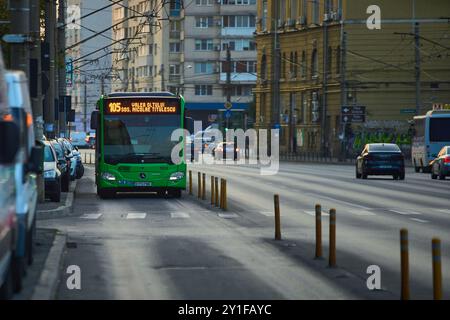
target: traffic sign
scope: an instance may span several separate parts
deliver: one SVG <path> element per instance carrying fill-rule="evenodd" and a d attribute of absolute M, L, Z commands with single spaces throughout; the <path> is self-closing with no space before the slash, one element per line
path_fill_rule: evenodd
<path fill-rule="evenodd" d="M 402 114 L 414 114 L 416 113 L 416 109 L 401 109 L 400 112 Z"/>
<path fill-rule="evenodd" d="M 342 123 L 364 123 L 366 120 L 366 107 L 364 106 L 342 106 L 341 109 L 341 119 Z"/>
<path fill-rule="evenodd" d="M 232 111 L 230 110 L 226 110 L 225 113 L 225 117 L 226 119 L 230 119 L 232 115 Z"/>
<path fill-rule="evenodd" d="M 30 39 L 27 35 L 23 34 L 5 34 L 2 38 L 3 41 L 7 43 L 22 43 L 30 41 Z"/>
<path fill-rule="evenodd" d="M 225 105 L 224 105 L 227 110 L 230 110 L 232 107 L 232 103 L 230 102 L 226 102 Z"/>

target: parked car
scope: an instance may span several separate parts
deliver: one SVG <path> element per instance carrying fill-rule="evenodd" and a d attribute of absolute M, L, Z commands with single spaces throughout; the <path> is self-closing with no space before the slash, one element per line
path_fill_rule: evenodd
<path fill-rule="evenodd" d="M 441 149 L 439 153 L 434 160 L 430 163 L 431 171 L 431 177 L 432 179 L 436 179 L 439 177 L 440 180 L 445 180 L 446 176 L 450 176 L 450 146 L 446 146 Z"/>
<path fill-rule="evenodd" d="M 86 138 L 86 142 L 89 146 L 89 148 L 93 149 L 95 148 L 96 138 L 95 131 L 94 133 L 90 133 Z"/>
<path fill-rule="evenodd" d="M 70 173 L 71 179 L 72 181 L 76 179 L 78 179 L 82 177 L 84 173 L 84 169 L 80 152 L 79 152 L 77 147 L 74 147 L 68 139 L 64 138 L 60 138 L 56 140 L 64 147 L 64 148 L 66 152 L 66 158 L 70 158 L 71 164 Z"/>
<path fill-rule="evenodd" d="M 59 169 L 61 173 L 61 189 L 64 193 L 69 191 L 70 179 L 70 168 L 71 162 L 70 158 L 66 157 L 65 149 L 63 147 L 57 140 L 51 140 L 50 143 L 54 149 L 56 153 L 57 164 Z"/>
<path fill-rule="evenodd" d="M 18 226 L 16 212 L 15 166 L 18 150 L 19 152 L 19 129 L 17 125 L 13 120 L 9 111 L 4 74 L 3 60 L 0 46 L 0 191 L 0 290 L 0 299 L 8 299 L 12 297 L 13 291 L 17 278 L 22 276 L 18 263 L 16 255 Z"/>
<path fill-rule="evenodd" d="M 44 172 L 45 190 L 45 194 L 51 201 L 56 202 L 60 202 L 61 196 L 61 174 L 60 167 L 58 164 L 58 157 L 51 143 L 45 140 L 44 145 Z"/>
<path fill-rule="evenodd" d="M 70 139 L 69 139 L 73 145 L 74 146 L 80 148 L 89 148 L 89 144 L 86 141 L 87 134 L 84 132 L 71 132 L 70 137 Z"/>
<path fill-rule="evenodd" d="M 397 144 L 379 143 L 365 145 L 364 149 L 358 157 L 356 163 L 356 179 L 366 179 L 370 175 L 392 175 L 394 179 L 405 180 L 405 171 L 404 156 Z"/>
<path fill-rule="evenodd" d="M 16 213 L 19 227 L 17 248 L 15 253 L 17 257 L 20 268 L 24 274 L 27 266 L 33 262 L 33 239 L 35 235 L 36 214 L 37 200 L 37 183 L 36 185 L 37 174 L 42 173 L 43 157 L 43 149 L 41 144 L 35 141 L 34 124 L 31 106 L 28 89 L 28 82 L 24 72 L 20 71 L 7 71 L 5 75 L 9 107 L 13 120 L 17 125 L 19 129 L 19 151 L 16 159 L 15 170 L 16 206 Z M 22 284 L 19 277 L 16 282 L 16 291 L 20 291 Z"/>

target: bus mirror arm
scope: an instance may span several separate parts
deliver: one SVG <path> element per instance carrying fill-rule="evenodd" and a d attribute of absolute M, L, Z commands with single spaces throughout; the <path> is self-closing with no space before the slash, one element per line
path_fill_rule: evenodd
<path fill-rule="evenodd" d="M 91 114 L 90 126 L 92 130 L 96 130 L 98 126 L 98 122 L 99 120 L 98 116 L 99 114 L 98 110 L 94 110 Z"/>

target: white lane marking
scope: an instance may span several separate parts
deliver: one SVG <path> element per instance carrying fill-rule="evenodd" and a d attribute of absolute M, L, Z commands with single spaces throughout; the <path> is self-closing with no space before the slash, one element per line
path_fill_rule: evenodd
<path fill-rule="evenodd" d="M 450 214 L 450 210 L 448 209 L 437 209 L 436 211 L 443 213 Z"/>
<path fill-rule="evenodd" d="M 190 218 L 190 215 L 188 213 L 182 212 L 172 212 L 170 214 L 172 219 L 173 218 L 178 218 L 185 219 Z"/>
<path fill-rule="evenodd" d="M 429 221 L 420 219 L 414 218 L 410 218 L 410 220 L 411 220 L 422 223 L 429 223 L 427 222 Z"/>
<path fill-rule="evenodd" d="M 370 211 L 364 210 L 349 210 L 350 213 L 358 216 L 374 216 L 377 214 L 375 213 Z"/>
<path fill-rule="evenodd" d="M 306 211 L 306 210 L 303 212 L 309 215 L 315 217 L 315 211 Z M 329 213 L 328 213 L 324 211 L 322 211 L 322 216 L 329 216 Z"/>
<path fill-rule="evenodd" d="M 260 211 L 259 213 L 268 217 L 272 217 L 274 216 L 274 212 L 264 211 Z"/>
<path fill-rule="evenodd" d="M 218 213 L 218 215 L 220 218 L 229 219 L 240 217 L 236 214 L 232 213 Z"/>
<path fill-rule="evenodd" d="M 82 219 L 87 219 L 94 220 L 98 219 L 103 215 L 100 213 L 95 213 L 91 214 L 84 214 L 81 216 L 79 217 Z"/>
<path fill-rule="evenodd" d="M 370 208 L 352 203 L 334 198 L 321 195 L 313 194 L 315 193 L 309 193 L 305 194 L 307 195 L 321 199 L 323 199 L 339 203 L 352 207 L 358 208 L 366 210 L 370 210 L 372 208 Z"/>
<path fill-rule="evenodd" d="M 126 217 L 126 219 L 145 219 L 147 214 L 145 213 L 128 213 Z"/>
<path fill-rule="evenodd" d="M 403 215 L 421 215 L 421 213 L 413 211 L 409 211 L 408 209 L 408 211 L 395 209 L 389 209 L 389 211 Z"/>

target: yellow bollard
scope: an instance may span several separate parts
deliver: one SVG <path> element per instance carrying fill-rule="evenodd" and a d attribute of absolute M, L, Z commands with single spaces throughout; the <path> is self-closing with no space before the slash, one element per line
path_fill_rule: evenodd
<path fill-rule="evenodd" d="M 207 174 L 203 173 L 202 178 L 202 200 L 206 200 L 206 175 Z"/>
<path fill-rule="evenodd" d="M 215 180 L 213 175 L 212 177 L 211 175 L 211 205 L 214 205 L 215 193 L 214 180 Z"/>
<path fill-rule="evenodd" d="M 274 195 L 274 203 L 275 221 L 275 240 L 281 240 L 281 227 L 280 214 L 279 199 L 279 195 Z"/>
<path fill-rule="evenodd" d="M 215 206 L 218 207 L 219 205 L 219 185 L 218 187 L 219 182 L 218 177 L 215 177 L 215 193 L 214 191 L 215 199 Z"/>
<path fill-rule="evenodd" d="M 193 194 L 192 185 L 192 172 L 193 171 L 189 170 L 189 195 L 192 195 Z"/>
<path fill-rule="evenodd" d="M 441 256 L 441 243 L 440 239 L 436 238 L 432 239 L 432 256 L 433 278 L 433 296 L 434 300 L 442 300 L 442 279 Z"/>
<path fill-rule="evenodd" d="M 198 172 L 198 189 L 197 194 L 199 200 L 201 197 L 201 174 L 202 173 Z"/>
<path fill-rule="evenodd" d="M 336 210 L 334 209 L 330 209 L 329 231 L 329 267 L 336 267 Z"/>
<path fill-rule="evenodd" d="M 221 177 L 220 182 L 220 189 L 219 202 L 219 206 L 222 210 L 223 206 L 223 180 Z"/>
<path fill-rule="evenodd" d="M 408 233 L 408 229 L 400 229 L 400 239 L 401 261 L 401 300 L 410 300 L 409 279 L 409 264 Z"/>
<path fill-rule="evenodd" d="M 316 259 L 321 258 L 322 258 L 322 230 L 321 217 L 321 213 L 322 209 L 320 204 L 316 204 L 315 208 L 316 218 L 316 244 L 315 257 Z"/>
<path fill-rule="evenodd" d="M 228 180 L 224 179 L 223 190 L 223 203 L 222 208 L 225 212 L 227 209 L 227 181 Z"/>

